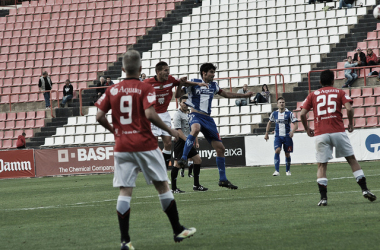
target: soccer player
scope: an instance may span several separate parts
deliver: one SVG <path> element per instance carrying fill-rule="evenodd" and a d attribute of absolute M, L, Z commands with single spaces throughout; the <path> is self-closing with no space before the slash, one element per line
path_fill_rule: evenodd
<path fill-rule="evenodd" d="M 171 172 L 172 185 L 171 183 L 172 193 L 182 193 L 185 192 L 177 188 L 177 180 L 179 169 L 178 161 L 181 158 L 187 137 L 190 133 L 190 129 L 188 117 L 188 107 L 185 103 L 188 98 L 187 96 L 183 96 L 179 99 L 180 107 L 174 116 L 173 123 L 174 128 L 178 131 L 179 136 L 179 140 L 175 142 L 174 151 L 174 166 Z M 201 164 L 202 160 L 193 145 L 189 152 L 188 157 L 193 159 L 194 165 L 194 180 L 193 191 L 206 191 L 209 189 L 199 184 L 199 179 Z"/>
<path fill-rule="evenodd" d="M 143 172 L 145 179 L 148 184 L 153 183 L 159 194 L 159 198 L 163 210 L 167 215 L 172 226 L 174 234 L 174 241 L 179 242 L 191 236 L 196 232 L 196 228 L 191 228 L 187 229 L 180 224 L 176 203 L 167 183 L 167 176 L 165 164 L 163 157 L 158 147 L 158 143 L 151 131 L 150 122 L 170 135 L 178 139 L 178 132 L 168 127 L 159 117 L 155 111 L 154 106 L 156 102 L 156 96 L 154 88 L 150 85 L 140 81 L 139 76 L 142 71 L 140 53 L 134 50 L 129 50 L 125 55 L 123 59 L 123 71 L 126 72 L 127 78 L 118 84 L 109 87 L 96 103 L 99 110 L 97 114 L 97 120 L 100 124 L 111 132 L 115 137 L 114 159 L 115 163 L 113 186 L 121 188 L 116 207 L 121 235 L 121 249 L 134 249 L 130 240 L 129 231 L 130 201 L 132 193 L 139 170 Z M 106 114 L 112 108 L 112 125 L 107 121 Z"/>
<path fill-rule="evenodd" d="M 271 113 L 266 129 L 266 133 L 264 138 L 267 142 L 269 138 L 268 134 L 270 131 L 271 123 L 274 122 L 275 124 L 275 137 L 274 144 L 275 154 L 274 159 L 275 171 L 272 176 L 278 176 L 280 175 L 279 171 L 281 147 L 283 147 L 285 153 L 286 159 L 286 175 L 290 176 L 291 174 L 290 170 L 291 160 L 290 153 L 293 152 L 293 142 L 292 138 L 294 134 L 298 127 L 298 121 L 291 111 L 285 108 L 285 100 L 282 96 L 277 99 L 277 104 L 278 110 Z M 291 131 L 291 123 L 295 124 L 294 125 Z"/>
<path fill-rule="evenodd" d="M 171 128 L 171 119 L 170 115 L 167 110 L 170 102 L 172 98 L 173 93 L 172 91 L 173 87 L 178 87 L 181 81 L 184 83 L 186 82 L 187 78 L 176 79 L 170 75 L 170 70 L 168 65 L 166 62 L 160 61 L 155 65 L 156 76 L 145 80 L 144 82 L 149 84 L 153 86 L 155 90 L 157 99 L 155 106 L 155 110 L 159 116 L 166 125 Z M 168 169 L 171 158 L 171 151 L 172 143 L 170 134 L 164 130 L 156 126 L 152 122 L 151 126 L 153 135 L 157 137 L 161 136 L 164 146 L 162 152 L 165 160 L 166 166 Z M 194 84 L 192 83 L 185 83 L 187 84 Z"/>
<path fill-rule="evenodd" d="M 216 67 L 211 63 L 204 63 L 200 68 L 200 74 L 203 79 L 192 79 L 191 82 L 205 83 L 209 86 L 192 86 L 185 88 L 181 88 L 181 90 L 176 93 L 176 98 L 178 98 L 186 93 L 188 94 L 188 99 L 185 104 L 191 107 L 191 112 L 189 116 L 189 122 L 191 129 L 190 135 L 187 138 L 182 157 L 178 162 L 181 167 L 185 167 L 187 162 L 188 155 L 199 132 L 201 132 L 216 151 L 217 155 L 216 162 L 219 172 L 219 181 L 218 185 L 222 187 L 226 187 L 230 189 L 237 189 L 238 187 L 234 185 L 227 179 L 225 171 L 225 148 L 220 137 L 215 123 L 212 117 L 210 117 L 211 111 L 211 104 L 215 94 L 218 94 L 226 98 L 237 98 L 250 97 L 255 93 L 251 92 L 243 94 L 234 93 L 222 91 L 216 82 L 213 81 L 215 74 Z"/>
<path fill-rule="evenodd" d="M 318 163 L 317 180 L 321 199 L 317 206 L 327 206 L 327 185 L 328 181 L 326 173 L 328 161 L 333 158 L 333 147 L 335 147 L 335 157 L 345 157 L 352 170 L 354 176 L 362 191 L 364 197 L 371 201 L 375 201 L 376 197 L 367 187 L 365 175 L 355 157 L 354 152 L 345 130 L 341 111 L 343 104 L 346 108 L 349 122 L 348 129 L 350 133 L 354 131 L 353 122 L 354 111 L 351 105 L 353 101 L 350 97 L 346 95 L 344 91 L 333 87 L 334 81 L 334 71 L 326 70 L 320 74 L 320 80 L 321 88 L 308 95 L 301 107 L 301 121 L 309 137 L 315 136 L 316 150 L 316 158 Z M 315 129 L 314 131 L 308 126 L 306 114 L 313 108 Z"/>

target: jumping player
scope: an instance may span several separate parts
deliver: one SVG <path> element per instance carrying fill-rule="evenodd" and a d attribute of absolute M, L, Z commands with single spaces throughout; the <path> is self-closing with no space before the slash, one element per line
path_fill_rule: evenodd
<path fill-rule="evenodd" d="M 285 153 L 286 159 L 286 175 L 290 176 L 291 174 L 290 170 L 291 160 L 290 153 L 293 152 L 293 142 L 292 138 L 294 134 L 298 127 L 298 121 L 291 111 L 285 108 L 285 100 L 282 96 L 277 99 L 277 104 L 278 110 L 271 113 L 266 129 L 266 133 L 264 138 L 267 142 L 269 138 L 268 134 L 270 130 L 271 124 L 273 121 L 275 124 L 275 137 L 274 144 L 275 154 L 274 159 L 275 171 L 272 176 L 278 176 L 280 175 L 279 171 L 281 147 L 283 147 Z M 293 123 L 294 125 L 292 131 L 290 124 Z"/>
<path fill-rule="evenodd" d="M 218 94 L 226 98 L 236 98 L 249 97 L 253 95 L 253 92 L 249 92 L 245 94 L 241 94 L 222 91 L 216 82 L 213 81 L 215 74 L 216 67 L 211 63 L 206 63 L 200 66 L 200 74 L 203 79 L 193 79 L 192 82 L 201 83 L 205 83 L 209 86 L 192 86 L 182 89 L 176 93 L 176 98 L 178 98 L 186 93 L 188 94 L 188 99 L 185 104 L 191 107 L 191 112 L 189 116 L 189 123 L 191 127 L 190 135 L 187 138 L 182 157 L 178 162 L 181 167 L 185 167 L 186 165 L 189 152 L 193 146 L 195 139 L 200 131 L 216 151 L 217 155 L 216 162 L 219 172 L 219 181 L 218 185 L 222 187 L 226 187 L 230 189 L 237 189 L 238 187 L 232 184 L 227 178 L 225 172 L 225 148 L 220 137 L 215 123 L 212 117 L 210 117 L 211 111 L 211 105 L 214 95 Z"/>
<path fill-rule="evenodd" d="M 188 98 L 187 96 L 183 96 L 179 99 L 180 107 L 174 116 L 173 123 L 174 129 L 178 130 L 179 138 L 175 143 L 174 150 L 174 166 L 171 172 L 172 185 L 171 185 L 173 193 L 182 193 L 185 192 L 176 187 L 179 168 L 178 161 L 181 158 L 187 137 L 190 133 L 189 121 L 188 114 L 188 108 L 185 103 Z M 194 180 L 193 191 L 206 191 L 209 189 L 199 184 L 199 179 L 201 164 L 202 160 L 193 145 L 187 157 L 192 158 L 194 165 Z M 177 91 L 180 89 L 178 87 Z"/>
<path fill-rule="evenodd" d="M 187 80 L 186 76 L 180 79 L 177 79 L 171 76 L 169 67 L 166 62 L 160 61 L 155 65 L 156 76 L 145 80 L 143 82 L 152 85 L 155 90 L 157 99 L 155 106 L 155 110 L 159 116 L 166 125 L 171 128 L 171 119 L 170 115 L 167 110 L 173 95 L 172 88 L 179 86 L 181 80 L 184 84 Z M 165 161 L 166 166 L 168 169 L 171 156 L 171 151 L 172 143 L 170 134 L 156 126 L 152 122 L 151 126 L 153 135 L 157 137 L 161 136 L 164 146 L 162 151 Z"/>
<path fill-rule="evenodd" d="M 123 81 L 116 85 L 110 86 L 95 104 L 99 109 L 97 115 L 97 121 L 115 136 L 115 144 L 114 153 L 115 169 L 114 173 L 113 186 L 120 188 L 120 193 L 116 205 L 121 235 L 121 249 L 134 249 L 130 240 L 129 231 L 129 221 L 131 197 L 139 169 L 143 172 L 145 179 L 148 184 L 153 183 L 159 194 L 159 198 L 163 210 L 167 215 L 172 226 L 174 234 L 174 241 L 179 242 L 191 236 L 196 232 L 196 228 L 191 228 L 187 229 L 180 224 L 176 203 L 167 183 L 167 176 L 164 159 L 158 147 L 158 143 L 151 131 L 150 122 L 170 135 L 178 139 L 178 132 L 168 127 L 158 116 L 153 106 L 156 102 L 156 96 L 154 88 L 150 85 L 140 81 L 139 78 L 142 69 L 141 64 L 141 60 L 139 52 L 134 50 L 129 50 L 125 55 L 123 59 L 123 71 L 126 72 L 127 78 Z M 106 114 L 112 108 L 112 125 L 107 121 Z"/>
<path fill-rule="evenodd" d="M 348 127 L 348 132 L 354 132 L 353 122 L 354 110 L 351 105 L 353 101 L 350 97 L 346 95 L 344 91 L 333 87 L 334 81 L 334 71 L 326 70 L 320 74 L 320 80 L 321 88 L 308 95 L 301 107 L 301 121 L 309 137 L 315 136 L 316 150 L 316 158 L 318 163 L 317 180 L 321 197 L 318 206 L 327 206 L 327 185 L 328 181 L 326 173 L 328 161 L 333 158 L 333 147 L 335 147 L 335 157 L 345 157 L 352 170 L 354 176 L 362 191 L 364 197 L 371 201 L 375 201 L 376 197 L 367 187 L 365 175 L 355 157 L 354 152 L 345 130 L 341 111 L 343 104 L 346 108 L 349 122 Z M 314 117 L 315 131 L 310 128 L 307 123 L 307 119 L 306 114 L 313 108 Z"/>

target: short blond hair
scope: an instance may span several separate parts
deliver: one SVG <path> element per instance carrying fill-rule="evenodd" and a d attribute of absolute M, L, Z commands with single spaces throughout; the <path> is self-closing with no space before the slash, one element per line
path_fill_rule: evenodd
<path fill-rule="evenodd" d="M 134 50 L 128 50 L 124 56 L 123 59 L 123 67 L 126 73 L 131 75 L 134 74 L 139 73 L 139 70 L 141 66 L 141 59 L 140 54 L 138 51 Z"/>

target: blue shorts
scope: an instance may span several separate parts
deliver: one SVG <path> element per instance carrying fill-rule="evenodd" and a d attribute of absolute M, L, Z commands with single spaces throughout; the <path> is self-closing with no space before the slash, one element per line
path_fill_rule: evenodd
<path fill-rule="evenodd" d="M 283 150 L 287 153 L 289 153 L 293 152 L 293 142 L 292 138 L 288 137 L 279 136 L 275 136 L 274 145 L 274 149 L 281 148 L 281 146 L 283 146 Z"/>
<path fill-rule="evenodd" d="M 194 112 L 189 114 L 189 124 L 191 129 L 192 124 L 200 124 L 201 128 L 200 130 L 203 134 L 207 141 L 210 143 L 213 141 L 222 141 L 220 137 L 218 132 L 217 127 L 212 117 L 198 113 Z"/>

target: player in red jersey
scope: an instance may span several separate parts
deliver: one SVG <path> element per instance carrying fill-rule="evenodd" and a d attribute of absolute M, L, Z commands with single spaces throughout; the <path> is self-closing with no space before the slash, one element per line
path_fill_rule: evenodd
<path fill-rule="evenodd" d="M 118 84 L 108 88 L 95 104 L 99 109 L 97 116 L 97 121 L 104 127 L 114 134 L 115 138 L 114 158 L 115 166 L 113 186 L 120 188 L 120 192 L 117 202 L 117 211 L 121 235 L 121 249 L 134 249 L 130 241 L 129 230 L 129 220 L 131 196 L 139 170 L 143 172 L 145 179 L 148 184 L 153 183 L 158 192 L 162 208 L 167 215 L 173 228 L 175 242 L 178 242 L 193 235 L 196 231 L 195 227 L 187 229 L 180 224 L 175 200 L 173 195 L 169 188 L 165 164 L 163 157 L 158 147 L 158 143 L 151 131 L 150 122 L 161 129 L 165 131 L 170 135 L 178 139 L 178 132 L 168 127 L 159 117 L 154 108 L 156 101 L 156 96 L 154 88 L 150 85 L 140 81 L 139 76 L 141 72 L 141 60 L 139 52 L 130 49 L 123 58 L 123 71 L 127 73 L 127 78 Z M 112 108 L 112 126 L 106 118 L 106 113 Z"/>
<path fill-rule="evenodd" d="M 364 173 L 356 159 L 348 137 L 345 131 L 341 110 L 344 105 L 346 108 L 349 121 L 348 130 L 350 133 L 354 131 L 353 122 L 354 111 L 351 105 L 353 101 L 344 91 L 333 87 L 334 81 L 334 73 L 329 70 L 324 70 L 320 76 L 320 80 L 321 88 L 308 95 L 301 107 L 301 120 L 309 137 L 315 136 L 316 148 L 316 158 L 318 163 L 317 180 L 321 197 L 318 206 L 327 206 L 327 178 L 326 173 L 328 161 L 333 158 L 333 147 L 335 147 L 335 154 L 336 158 L 345 157 L 351 168 L 358 184 L 361 187 L 363 196 L 371 201 L 375 201 L 376 197 L 367 187 Z M 306 114 L 313 108 L 314 117 L 315 131 L 310 128 L 307 123 L 307 119 Z"/>
<path fill-rule="evenodd" d="M 156 100 L 155 109 L 157 113 L 167 126 L 171 128 L 171 119 L 170 115 L 167 110 L 173 95 L 172 91 L 173 87 L 178 87 L 180 83 L 187 86 L 190 85 L 195 85 L 193 82 L 188 82 L 186 77 L 182 77 L 181 79 L 177 79 L 171 76 L 169 67 L 167 63 L 163 61 L 161 61 L 155 65 L 156 76 L 145 80 L 144 79 L 144 83 L 148 83 L 154 87 L 156 94 Z M 171 149 L 172 145 L 171 136 L 165 131 L 152 124 L 152 134 L 158 138 L 160 135 L 164 144 L 164 149 L 162 150 L 166 165 L 168 168 L 171 157 Z M 199 86 L 204 86 L 206 85 L 200 82 Z"/>

